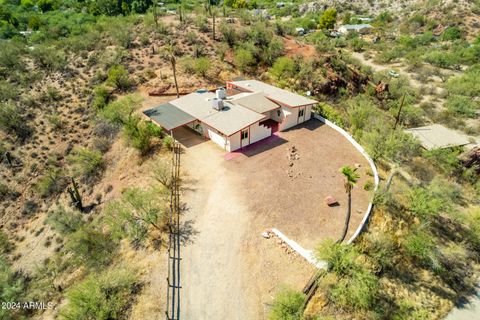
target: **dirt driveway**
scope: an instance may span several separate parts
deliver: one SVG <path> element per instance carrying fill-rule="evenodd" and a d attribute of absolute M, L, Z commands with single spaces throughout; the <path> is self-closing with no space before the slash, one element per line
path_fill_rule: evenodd
<path fill-rule="evenodd" d="M 315 120 L 297 129 L 282 133 L 276 137 L 247 150 L 243 153 L 227 154 L 211 141 L 205 141 L 184 131 L 177 132 L 177 137 L 188 145 L 182 158 L 182 166 L 185 179 L 182 199 L 188 209 L 183 219 L 192 222 L 193 230 L 190 243 L 182 249 L 182 319 L 221 319 L 244 320 L 267 319 L 269 307 L 277 290 L 284 284 L 300 290 L 315 270 L 301 257 L 286 253 L 275 239 L 263 239 L 260 234 L 267 228 L 275 227 L 307 248 L 312 248 L 322 239 L 329 236 L 336 237 L 343 222 L 344 194 L 342 180 L 337 170 L 341 165 L 360 163 L 364 171 L 366 163 L 350 144 L 334 131 Z M 352 216 L 352 233 L 361 218 L 356 209 L 365 210 L 368 199 L 367 193 L 358 188 L 354 192 L 354 210 Z M 341 206 L 333 209 L 326 209 L 323 199 L 328 192 L 340 199 Z M 291 168 L 287 156 L 292 145 L 296 146 L 300 157 Z M 296 201 L 301 193 L 303 201 Z M 359 186 L 367 179 L 363 176 Z"/>

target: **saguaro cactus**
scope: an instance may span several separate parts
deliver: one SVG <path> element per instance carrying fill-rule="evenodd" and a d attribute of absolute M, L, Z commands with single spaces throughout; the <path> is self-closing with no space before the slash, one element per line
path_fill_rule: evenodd
<path fill-rule="evenodd" d="M 82 210 L 83 210 L 83 206 L 81 196 L 78 189 L 78 185 L 72 176 L 71 181 L 72 183 L 72 187 L 69 187 L 67 190 L 70 196 L 72 203 L 77 209 Z"/>

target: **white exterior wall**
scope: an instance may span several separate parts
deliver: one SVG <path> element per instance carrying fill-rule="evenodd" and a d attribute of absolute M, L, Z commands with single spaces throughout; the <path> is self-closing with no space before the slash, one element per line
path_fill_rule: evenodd
<path fill-rule="evenodd" d="M 296 125 L 309 120 L 311 117 L 311 106 L 292 108 L 286 106 L 282 106 L 281 111 L 282 109 L 282 119 L 278 119 L 277 115 L 275 110 L 275 117 L 272 117 L 273 120 L 280 122 L 279 129 L 281 132 Z M 300 119 L 298 118 L 299 110 L 304 108 L 304 116 Z M 288 111 L 290 114 L 286 115 Z"/>
<path fill-rule="evenodd" d="M 279 130 L 282 131 L 292 127 L 298 124 L 297 122 L 298 120 L 298 109 L 296 108 L 282 107 L 282 113 L 284 114 L 284 118 L 282 122 L 281 122 L 279 126 Z"/>
<path fill-rule="evenodd" d="M 250 144 L 271 136 L 271 128 L 267 128 L 266 126 L 260 125 L 259 126 L 259 122 L 256 123 L 250 126 Z"/>
<path fill-rule="evenodd" d="M 229 152 L 234 151 L 240 148 L 240 132 L 238 132 L 228 137 L 227 140 L 227 149 L 225 149 Z"/>

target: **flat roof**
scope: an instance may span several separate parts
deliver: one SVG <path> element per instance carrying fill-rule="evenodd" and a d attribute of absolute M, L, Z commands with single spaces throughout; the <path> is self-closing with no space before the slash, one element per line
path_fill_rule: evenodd
<path fill-rule="evenodd" d="M 451 129 L 439 124 L 431 125 L 408 129 L 405 130 L 405 132 L 409 132 L 419 139 L 421 144 L 425 149 L 430 150 L 438 148 L 443 148 L 466 145 L 470 143 L 468 136 Z"/>
<path fill-rule="evenodd" d="M 223 100 L 224 102 L 225 109 L 221 111 L 212 108 L 212 101 L 215 96 L 215 94 L 211 92 L 206 92 L 202 93 L 198 92 L 194 92 L 169 102 L 171 104 L 194 117 L 202 122 L 228 136 L 229 136 L 265 118 L 265 116 L 241 106 L 231 103 L 227 100 Z"/>
<path fill-rule="evenodd" d="M 249 91 L 256 92 L 262 91 L 269 99 L 285 104 L 291 107 L 296 107 L 308 105 L 312 105 L 318 103 L 318 101 L 304 97 L 304 96 L 273 86 L 257 80 L 244 80 L 242 81 L 231 81 L 232 84 L 241 88 Z"/>
<path fill-rule="evenodd" d="M 373 27 L 369 24 L 356 24 L 354 25 L 348 24 L 344 25 L 339 26 L 348 29 L 352 29 L 356 30 L 366 28 L 371 28 Z"/>
<path fill-rule="evenodd" d="M 173 129 L 189 123 L 196 119 L 189 114 L 183 111 L 170 103 L 166 103 L 158 106 L 151 109 L 145 110 L 143 113 L 157 123 L 162 127 L 167 130 L 173 130 Z"/>
<path fill-rule="evenodd" d="M 246 92 L 229 97 L 228 101 L 242 106 L 258 113 L 263 113 L 280 108 L 280 106 L 274 102 L 266 98 L 265 94 L 264 92 L 244 93 Z"/>

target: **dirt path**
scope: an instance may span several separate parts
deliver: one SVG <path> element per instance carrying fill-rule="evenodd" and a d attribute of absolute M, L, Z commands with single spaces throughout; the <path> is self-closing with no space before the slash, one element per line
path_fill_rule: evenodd
<path fill-rule="evenodd" d="M 189 146 L 182 158 L 182 166 L 185 178 L 184 184 L 185 190 L 181 201 L 186 203 L 188 209 L 182 221 L 192 221 L 193 230 L 190 242 L 182 250 L 182 269 L 181 314 L 183 319 L 219 319 L 244 320 L 267 319 L 268 307 L 278 287 L 285 283 L 297 289 L 301 288 L 313 271 L 311 266 L 299 257 L 289 256 L 277 246 L 276 242 L 263 239 L 255 226 L 251 226 L 251 214 L 243 201 L 237 194 L 236 186 L 240 176 L 231 173 L 224 166 L 224 153 L 212 142 L 199 141 L 195 144 L 190 137 Z"/>
<path fill-rule="evenodd" d="M 209 143 L 203 143 L 191 148 L 183 158 L 183 167 L 189 169 L 188 186 L 193 189 L 186 192 L 183 199 L 187 204 L 189 210 L 185 216 L 184 221 L 192 220 L 197 234 L 183 251 L 182 270 L 184 287 L 182 300 L 183 306 L 182 310 L 183 318 L 188 319 L 254 319 L 254 316 L 247 307 L 247 298 L 240 294 L 231 294 L 242 292 L 241 273 L 242 263 L 240 251 L 242 238 L 245 230 L 247 211 L 232 192 L 231 184 L 234 183 L 221 165 L 220 153 L 216 150 L 210 150 L 215 147 Z"/>

